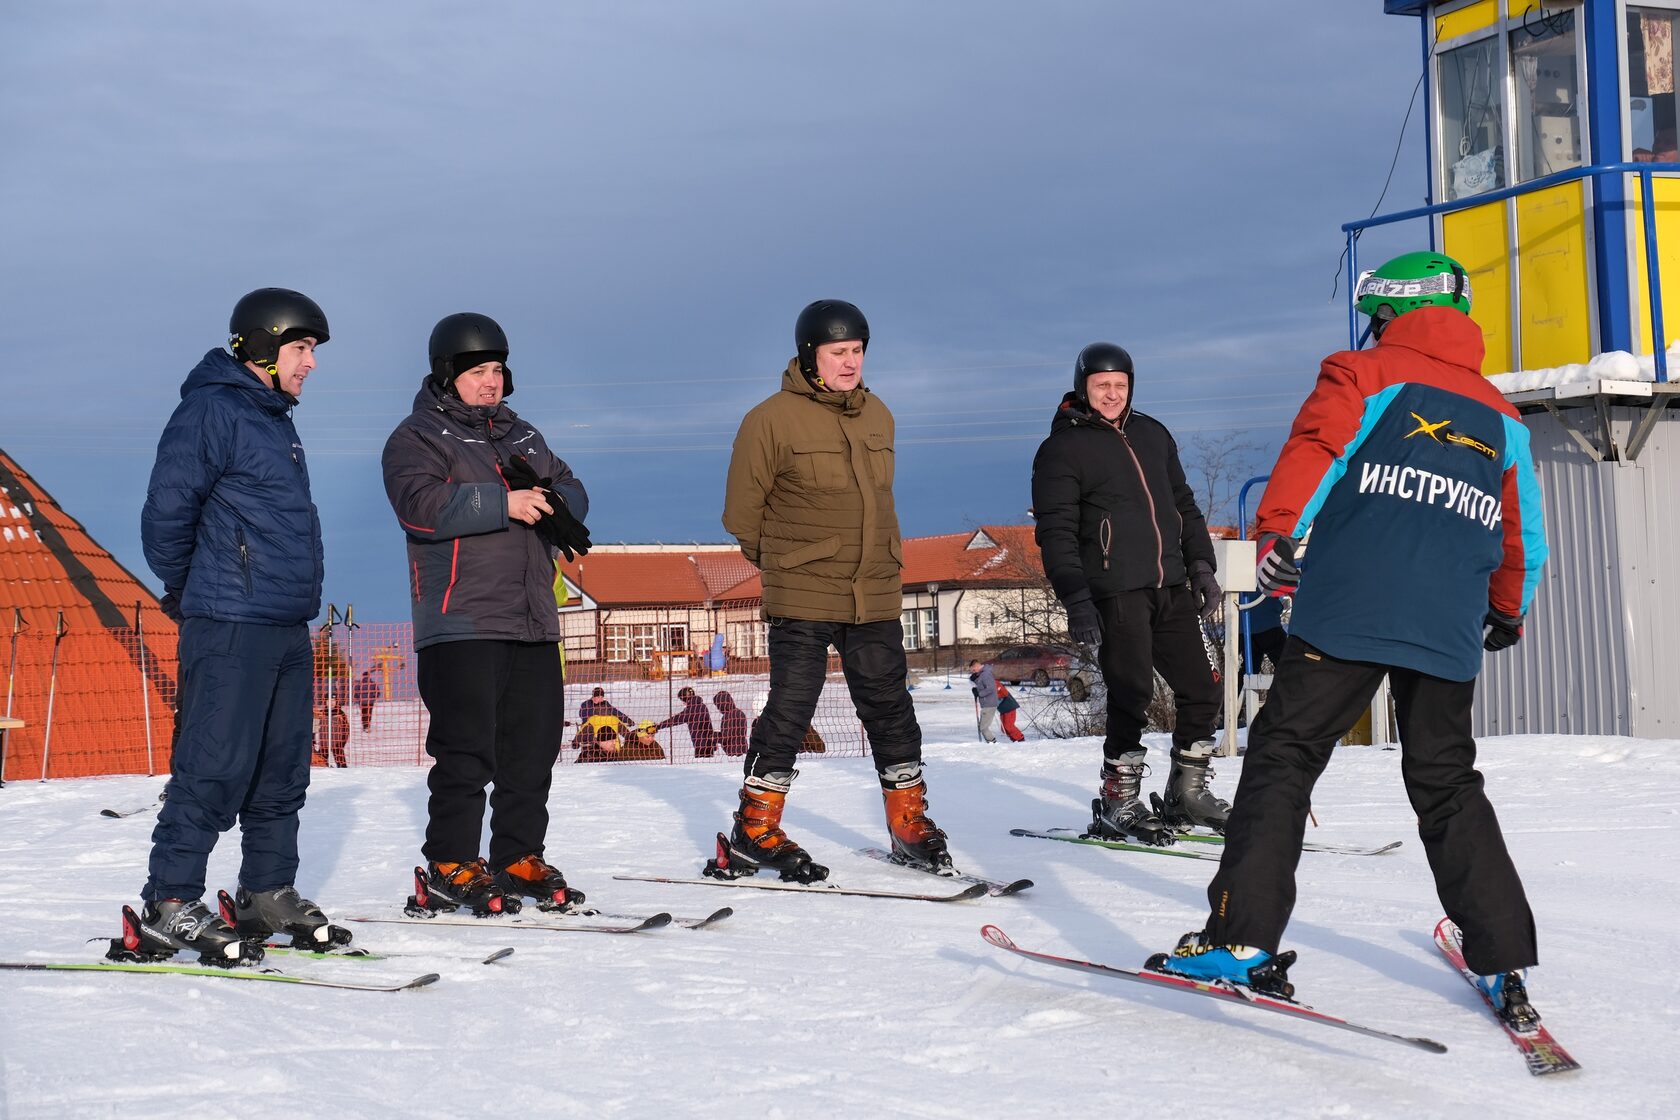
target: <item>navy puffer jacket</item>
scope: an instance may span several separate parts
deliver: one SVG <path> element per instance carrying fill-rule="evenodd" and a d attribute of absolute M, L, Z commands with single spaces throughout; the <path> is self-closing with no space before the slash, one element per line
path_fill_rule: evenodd
<path fill-rule="evenodd" d="M 553 491 L 580 522 L 588 515 L 588 499 L 582 484 L 548 447 L 542 435 L 503 403 L 491 408 L 468 405 L 426 380 L 415 397 L 412 413 L 399 424 L 386 443 L 382 463 L 387 496 L 406 534 L 415 648 L 453 640 L 559 641 L 560 632 L 554 590 L 554 552 L 529 525 L 508 518 L 508 487 L 501 469 L 516 455 L 524 456 L 537 476 L 551 478 Z"/>
<path fill-rule="evenodd" d="M 183 616 L 277 625 L 305 624 L 319 613 L 324 569 L 320 520 L 312 499 L 303 449 L 290 416 L 290 402 L 223 349 L 208 352 L 182 383 L 181 401 L 162 433 L 142 515 L 141 537 L 148 565 L 177 599 Z"/>

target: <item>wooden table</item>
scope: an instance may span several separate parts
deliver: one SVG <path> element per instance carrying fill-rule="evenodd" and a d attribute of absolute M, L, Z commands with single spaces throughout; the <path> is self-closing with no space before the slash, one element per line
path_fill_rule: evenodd
<path fill-rule="evenodd" d="M 0 785 L 3 785 L 7 741 L 9 730 L 23 728 L 26 722 L 21 719 L 7 716 L 0 716 Z"/>

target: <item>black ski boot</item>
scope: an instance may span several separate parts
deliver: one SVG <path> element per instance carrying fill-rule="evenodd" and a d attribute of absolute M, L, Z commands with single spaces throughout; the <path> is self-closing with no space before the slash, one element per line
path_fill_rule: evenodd
<path fill-rule="evenodd" d="M 1170 846 L 1174 839 L 1172 831 L 1141 798 L 1141 782 L 1145 769 L 1143 751 L 1134 751 L 1122 756 L 1117 762 L 1105 759 L 1101 772 L 1102 782 L 1100 796 L 1092 802 L 1093 821 L 1086 835 L 1092 838 L 1139 843 L 1156 846 Z"/>
<path fill-rule="evenodd" d="M 1171 753 L 1172 763 L 1163 803 L 1157 807 L 1161 816 L 1171 828 L 1185 830 L 1199 826 L 1223 834 L 1230 809 L 1229 803 L 1215 796 L 1208 787 L 1209 780 L 1216 775 L 1209 764 L 1216 745 L 1212 740 L 1202 740 L 1180 750 L 1175 748 Z"/>
<path fill-rule="evenodd" d="M 941 875 L 952 876 L 956 874 L 948 851 L 947 836 L 927 815 L 926 786 L 919 763 L 907 766 L 892 767 L 881 774 L 887 822 L 892 841 L 892 859 L 896 863 Z"/>
<path fill-rule="evenodd" d="M 294 886 L 289 885 L 268 891 L 252 892 L 241 886 L 234 897 L 223 891 L 218 892 L 219 911 L 223 920 L 234 927 L 243 940 L 265 943 L 282 932 L 290 937 L 290 947 L 317 952 L 328 952 L 348 946 L 352 940 L 352 933 L 343 927 L 330 924 L 318 905 L 300 896 Z"/>
<path fill-rule="evenodd" d="M 409 897 L 404 913 L 414 917 L 430 917 L 441 911 L 465 908 L 478 917 L 517 913 L 523 907 L 519 896 L 505 895 L 483 859 L 479 858 L 469 862 L 430 862 L 424 867 L 415 867 L 415 894 Z"/>
<path fill-rule="evenodd" d="M 806 851 L 787 837 L 780 826 L 786 796 L 797 771 L 747 777 L 740 792 L 740 807 L 734 815 L 734 825 L 729 836 L 719 833 L 715 858 L 707 862 L 702 873 L 713 878 L 730 879 L 752 875 L 763 869 L 776 870 L 783 881 L 809 883 L 828 878 L 828 868 L 815 863 Z"/>
<path fill-rule="evenodd" d="M 122 908 L 123 933 L 120 938 L 111 939 L 106 959 L 127 963 L 155 963 L 169 959 L 182 949 L 197 952 L 201 964 L 225 967 L 261 962 L 264 954 L 262 946 L 243 941 L 235 929 L 206 907 L 202 900 L 165 899 L 147 902 L 138 915 L 130 905 Z"/>
<path fill-rule="evenodd" d="M 532 853 L 517 859 L 495 874 L 495 881 L 505 897 L 529 897 L 537 900 L 536 905 L 539 910 L 575 913 L 585 900 L 584 892 L 569 887 L 562 872 L 545 861 L 540 854 Z"/>

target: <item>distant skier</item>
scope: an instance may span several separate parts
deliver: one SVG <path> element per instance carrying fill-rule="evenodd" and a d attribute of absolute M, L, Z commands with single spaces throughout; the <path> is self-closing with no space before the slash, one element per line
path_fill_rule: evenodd
<path fill-rule="evenodd" d="M 371 669 L 363 672 L 357 679 L 352 689 L 352 699 L 359 708 L 361 723 L 364 733 L 370 732 L 376 703 L 381 697 L 382 689 L 375 677 L 375 671 Z"/>
<path fill-rule="evenodd" d="M 977 731 L 982 740 L 989 743 L 997 742 L 992 726 L 998 715 L 1000 699 L 997 683 L 991 666 L 979 659 L 975 659 L 970 662 L 971 691 L 975 697 L 977 708 Z"/>
<path fill-rule="evenodd" d="M 322 538 L 301 444 L 290 415 L 329 335 L 326 317 L 316 302 L 293 290 L 265 287 L 240 298 L 230 317 L 229 350 L 212 349 L 185 379 L 179 404 L 161 436 L 140 525 L 147 563 L 164 583 L 163 610 L 180 623 L 178 725 L 167 797 L 158 814 L 140 915 L 124 907 L 124 936 L 111 946 L 113 959 L 158 959 L 185 948 L 218 965 L 262 958 L 261 942 L 278 931 L 315 948 L 350 942 L 350 933 L 330 924 L 318 906 L 297 894 L 298 818 L 310 780 L 312 653 L 308 623 L 319 611 L 323 574 Z M 234 928 L 203 901 L 209 853 L 237 818 L 243 834 Z"/>
<path fill-rule="evenodd" d="M 1255 719 L 1218 872 L 1207 890 L 1212 910 L 1204 930 L 1186 935 L 1159 966 L 1181 974 L 1285 992 L 1294 952 L 1277 953 L 1296 896 L 1295 877 L 1312 789 L 1337 743 L 1364 711 L 1385 674 L 1392 683 L 1402 742 L 1401 773 L 1445 913 L 1463 930 L 1465 959 L 1506 1019 L 1519 1026 L 1535 1019 L 1524 985 L 1525 970 L 1538 961 L 1533 917 L 1476 768 L 1470 714 L 1482 655 L 1517 643 L 1547 552 L 1528 433 L 1512 407 L 1479 375 L 1484 351 L 1463 266 L 1439 253 L 1411 253 L 1391 260 L 1358 282 L 1357 307 L 1372 319 L 1373 349 L 1331 354 L 1294 423 L 1259 507 L 1259 585 L 1271 595 L 1294 594 L 1290 629 L 1266 704 Z M 1310 566 L 1298 570 L 1294 551 L 1312 526 Z"/>
<path fill-rule="evenodd" d="M 795 325 L 796 354 L 781 375 L 780 389 L 747 413 L 734 440 L 722 523 L 763 576 L 763 614 L 769 623 L 770 693 L 754 726 L 734 826 L 708 870 L 730 876 L 771 868 L 786 878 L 812 882 L 828 874 L 780 828 L 785 801 L 797 772 L 793 765 L 825 684 L 829 647 L 835 647 L 877 768 L 894 855 L 908 864 L 935 871 L 951 867 L 945 836 L 927 816 L 921 732 L 906 684 L 906 660 L 900 621 L 902 545 L 894 504 L 894 421 L 887 407 L 863 385 L 862 371 L 870 330 L 860 309 L 842 300 L 820 300 L 804 308 Z"/>
<path fill-rule="evenodd" d="M 1209 532 L 1179 459 L 1176 443 L 1165 425 L 1135 409 L 1134 361 L 1124 348 L 1100 341 L 1082 349 L 1074 366 L 1074 390 L 1064 396 L 1033 462 L 1032 496 L 1044 569 L 1068 614 L 1070 638 L 1083 646 L 1095 646 L 1107 691 L 1107 722 L 1098 798 L 1092 801 L 1092 835 L 1159 845 L 1172 844 L 1174 827 L 1223 827 L 1229 806 L 1210 791 L 1213 733 L 1222 698 L 1206 652 L 1200 623 L 1218 612 L 1222 599 Z M 1146 749 L 1141 742 L 1158 672 L 1172 690 L 1176 711 L 1163 819 L 1140 795 Z"/>
<path fill-rule="evenodd" d="M 413 410 L 388 437 L 382 461 L 387 496 L 406 535 L 419 690 L 430 717 L 425 749 L 432 757 L 423 868 L 416 868 L 414 906 L 421 909 L 467 907 L 481 914 L 515 911 L 525 895 L 550 908 L 582 900 L 545 856 L 549 792 L 563 728 L 563 679 L 553 589 L 556 547 L 571 557 L 588 551 L 586 490 L 537 430 L 504 401 L 513 392 L 506 334 L 495 321 L 479 313 L 457 313 L 437 323 L 428 343 L 430 369 L 414 399 Z M 491 786 L 489 862 L 480 853 L 487 785 Z"/>
<path fill-rule="evenodd" d="M 654 732 L 681 724 L 687 727 L 696 757 L 708 758 L 714 755 L 718 745 L 718 735 L 713 726 L 710 710 L 692 687 L 684 686 L 678 690 L 677 698 L 683 702 L 681 710 L 654 726 Z"/>

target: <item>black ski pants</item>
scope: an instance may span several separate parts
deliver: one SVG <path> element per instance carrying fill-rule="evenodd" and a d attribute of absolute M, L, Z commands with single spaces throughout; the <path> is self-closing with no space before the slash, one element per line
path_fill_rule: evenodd
<path fill-rule="evenodd" d="M 1206 929 L 1214 942 L 1248 945 L 1276 953 L 1296 899 L 1295 879 L 1313 787 L 1338 741 L 1367 709 L 1383 675 L 1390 677 L 1402 741 L 1401 772 L 1444 911 L 1463 931 L 1466 962 L 1473 971 L 1485 975 L 1532 966 L 1538 961 L 1533 917 L 1475 763 L 1471 718 L 1475 681 L 1448 681 L 1403 668 L 1335 659 L 1293 636 L 1286 642 L 1268 698 L 1251 727 L 1246 755 L 1227 828 L 1220 868 L 1207 890 L 1212 912 Z"/>
<path fill-rule="evenodd" d="M 555 764 L 561 747 L 563 720 L 563 675 L 556 643 L 466 639 L 427 646 L 418 653 L 418 686 L 431 719 L 425 747 L 435 762 L 427 778 L 430 794 L 423 856 L 433 862 L 467 862 L 479 857 L 487 784 L 495 786 L 490 796 L 490 866 L 496 871 L 528 854 L 543 854 L 549 817 L 547 803 Z"/>
<path fill-rule="evenodd" d="M 1096 601 L 1104 629 L 1098 658 L 1108 694 L 1105 758 L 1114 760 L 1127 753 L 1142 750 L 1141 736 L 1148 724 L 1147 711 L 1154 694 L 1154 675 L 1157 670 L 1173 692 L 1177 717 L 1172 745 L 1179 749 L 1212 737 L 1222 698 L 1203 641 L 1195 597 L 1186 585 L 1133 591 Z"/>
<path fill-rule="evenodd" d="M 869 623 L 846 623 L 774 618 L 769 620 L 770 691 L 764 710 L 753 725 L 743 771 L 748 777 L 792 770 L 801 744 L 811 723 L 826 677 L 829 645 L 838 651 L 850 695 L 865 732 L 878 773 L 898 764 L 921 761 L 922 736 L 907 685 L 907 665 L 901 623 L 897 618 Z"/>

